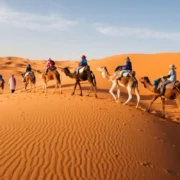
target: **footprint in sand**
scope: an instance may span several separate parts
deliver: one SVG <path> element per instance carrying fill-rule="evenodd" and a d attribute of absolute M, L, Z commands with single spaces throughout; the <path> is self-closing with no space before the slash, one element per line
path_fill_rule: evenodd
<path fill-rule="evenodd" d="M 138 162 L 138 164 L 142 165 L 142 166 L 150 168 L 154 168 L 154 167 L 151 163 L 147 162 Z"/>
<path fill-rule="evenodd" d="M 144 130 L 142 129 L 136 129 L 139 131 L 144 132 Z"/>
<path fill-rule="evenodd" d="M 179 177 L 180 177 L 180 173 L 178 173 L 172 170 L 168 169 L 163 169 L 164 172 L 168 174 L 173 175 Z"/>
<path fill-rule="evenodd" d="M 156 136 L 154 136 L 154 138 L 160 140 L 161 142 L 165 142 L 164 141 L 163 139 Z"/>

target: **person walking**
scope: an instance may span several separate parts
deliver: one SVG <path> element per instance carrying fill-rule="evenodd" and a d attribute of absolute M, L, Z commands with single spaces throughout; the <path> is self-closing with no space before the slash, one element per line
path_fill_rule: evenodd
<path fill-rule="evenodd" d="M 11 93 L 14 93 L 16 89 L 16 80 L 14 76 L 15 75 L 12 75 L 9 80 L 9 83 L 8 83 L 10 86 Z"/>

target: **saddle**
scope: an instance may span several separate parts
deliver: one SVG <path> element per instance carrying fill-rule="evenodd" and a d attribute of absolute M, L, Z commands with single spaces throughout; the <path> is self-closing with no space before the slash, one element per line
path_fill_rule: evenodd
<path fill-rule="evenodd" d="M 30 71 L 28 75 L 30 76 L 34 76 L 34 72 L 32 71 Z"/>
<path fill-rule="evenodd" d="M 88 66 L 82 66 L 82 68 L 80 68 L 79 73 L 84 73 L 88 71 L 90 71 L 90 66 L 86 65 Z"/>
<path fill-rule="evenodd" d="M 132 72 L 122 72 L 122 76 L 127 77 L 135 77 L 135 71 L 130 71 Z"/>
<path fill-rule="evenodd" d="M 48 71 L 55 71 L 57 68 L 54 66 L 50 67 L 52 68 L 48 68 Z"/>
<path fill-rule="evenodd" d="M 179 81 L 175 81 L 173 82 L 172 82 L 166 85 L 165 89 L 172 89 L 170 90 L 174 89 L 178 89 L 180 92 L 180 82 Z M 154 80 L 153 86 L 154 85 L 158 91 L 159 90 L 161 89 L 163 84 L 166 80 L 167 79 L 161 78 Z"/>

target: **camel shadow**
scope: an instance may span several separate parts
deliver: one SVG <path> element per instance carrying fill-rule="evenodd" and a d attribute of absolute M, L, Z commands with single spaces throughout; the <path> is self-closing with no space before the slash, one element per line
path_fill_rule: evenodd
<path fill-rule="evenodd" d="M 98 88 L 97 86 L 97 93 L 108 94 L 111 96 L 110 92 L 109 94 L 109 89 Z M 129 95 L 125 92 L 122 92 L 121 90 L 120 97 L 124 97 L 124 98 Z M 90 86 L 82 86 L 82 90 L 88 90 L 86 91 L 90 90 Z M 112 91 L 115 93 L 113 94 L 117 94 L 117 91 L 116 90 Z M 112 98 L 113 100 L 113 97 Z M 135 96 L 135 98 L 136 98 L 136 97 Z"/>
<path fill-rule="evenodd" d="M 62 88 L 70 87 L 74 87 L 74 84 L 62 84 Z M 50 88 L 50 89 L 55 87 L 55 85 L 49 85 L 48 88 Z"/>
<path fill-rule="evenodd" d="M 146 102 L 146 100 L 151 101 L 153 99 L 153 95 L 140 95 L 141 100 L 145 100 Z M 178 107 L 175 100 L 172 100 L 166 99 L 166 105 L 170 105 L 173 106 Z M 153 102 L 156 104 L 161 104 L 161 102 Z M 159 96 L 158 101 L 160 98 Z"/>

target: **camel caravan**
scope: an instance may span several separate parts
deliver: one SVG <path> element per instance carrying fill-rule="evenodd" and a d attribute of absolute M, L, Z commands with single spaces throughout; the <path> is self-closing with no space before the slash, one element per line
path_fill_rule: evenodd
<path fill-rule="evenodd" d="M 30 83 L 30 91 L 31 91 L 35 92 L 36 84 L 36 75 L 38 75 L 43 82 L 42 88 L 42 92 L 47 93 L 47 87 L 48 82 L 54 80 L 55 82 L 55 88 L 53 94 L 59 87 L 59 93 L 62 94 L 61 79 L 60 74 L 57 69 L 59 68 L 61 72 L 62 72 L 67 76 L 75 80 L 75 82 L 73 90 L 72 95 L 75 95 L 76 87 L 79 86 L 80 92 L 80 96 L 84 95 L 82 92 L 81 81 L 87 81 L 90 85 L 90 90 L 87 96 L 89 96 L 93 89 L 96 99 L 97 97 L 97 88 L 95 74 L 91 71 L 90 67 L 87 62 L 86 56 L 83 55 L 79 64 L 77 68 L 75 68 L 74 72 L 69 71 L 70 67 L 56 67 L 54 62 L 50 57 L 46 64 L 46 71 L 42 72 L 39 70 L 32 70 L 31 66 L 29 63 L 26 69 L 26 72 L 21 74 L 25 87 L 25 92 L 27 92 L 27 88 Z M 111 76 L 106 66 L 98 67 L 97 69 L 101 74 L 103 78 L 111 82 L 112 84 L 109 92 L 112 96 L 115 102 L 119 102 L 120 98 L 121 87 L 126 89 L 128 96 L 127 100 L 122 104 L 125 105 L 133 98 L 132 91 L 134 91 L 136 96 L 137 101 L 135 107 L 138 108 L 140 100 L 140 96 L 139 92 L 138 81 L 136 78 L 136 72 L 132 70 L 132 62 L 128 56 L 126 59 L 126 64 L 116 67 L 116 68 Z M 180 109 L 180 82 L 176 78 L 176 73 L 175 69 L 177 68 L 172 63 L 169 67 L 169 71 L 167 76 L 165 76 L 155 79 L 152 85 L 147 75 L 139 79 L 139 80 L 144 86 L 146 88 L 153 93 L 153 97 L 147 109 L 148 113 L 149 112 L 154 101 L 160 97 L 162 102 L 162 117 L 165 117 L 165 99 L 176 100 L 178 106 Z M 0 74 L 0 88 L 2 94 L 5 81 Z M 113 92 L 116 87 L 117 89 L 117 96 Z"/>

